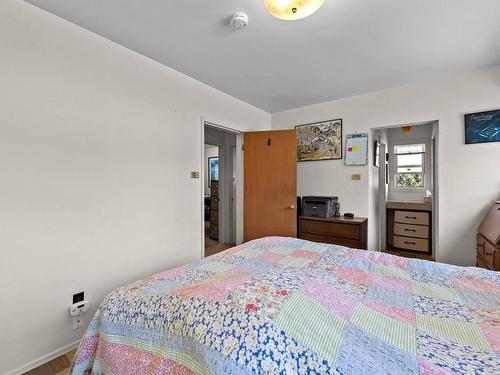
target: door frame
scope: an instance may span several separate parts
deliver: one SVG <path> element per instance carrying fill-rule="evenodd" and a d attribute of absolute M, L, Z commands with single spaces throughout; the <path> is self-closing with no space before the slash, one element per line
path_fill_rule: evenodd
<path fill-rule="evenodd" d="M 242 151 L 243 137 L 243 133 L 236 129 L 218 124 L 208 120 L 202 116 L 200 123 L 201 130 L 200 147 L 201 153 L 200 184 L 201 208 L 200 212 L 201 226 L 201 258 L 205 257 L 205 231 L 204 208 L 204 176 L 205 178 L 204 166 L 205 126 L 209 126 L 224 132 L 236 135 L 236 163 L 235 167 L 236 175 L 236 184 L 235 205 L 234 220 L 236 240 L 236 244 L 241 244 L 243 240 L 243 155 Z M 219 180 L 220 181 L 219 190 L 220 197 L 219 216 L 219 223 L 223 224 L 219 226 L 219 239 L 227 238 L 229 230 L 226 223 L 229 223 L 230 217 L 229 213 L 231 209 L 232 204 L 228 205 L 227 196 L 230 190 L 227 188 L 233 181 L 226 181 L 221 172 Z M 227 167 L 224 160 L 224 165 L 219 164 L 220 172 Z M 213 144 L 219 147 L 219 152 L 222 144 Z M 227 154 L 224 159 L 227 159 Z"/>
<path fill-rule="evenodd" d="M 387 183 L 386 185 L 387 178 L 388 168 L 386 168 L 387 161 L 386 156 L 388 145 L 385 143 L 380 142 L 379 157 L 378 180 L 378 241 L 378 251 L 382 251 L 386 248 L 387 244 L 387 210 L 385 209 L 387 201 Z"/>
<path fill-rule="evenodd" d="M 397 125 L 373 127 L 370 130 L 373 139 L 375 134 L 379 135 L 381 131 L 394 128 L 400 128 L 407 125 L 416 126 L 427 124 L 432 124 L 433 130 L 433 138 L 430 143 L 432 178 L 433 183 L 432 192 L 433 195 L 432 200 L 432 257 L 437 260 L 437 254 L 439 250 L 439 190 L 440 182 L 439 165 L 440 161 L 439 156 L 440 153 L 439 148 L 440 120 L 436 119 L 435 120 L 412 122 Z M 378 247 L 383 244 L 383 238 L 380 237 L 380 230 L 386 233 L 387 227 L 387 222 L 380 220 L 378 215 L 385 214 L 386 209 L 380 204 L 384 201 L 378 193 L 376 198 L 377 216 L 377 238 L 375 243 Z M 380 190 L 380 175 L 376 174 L 378 188 Z M 387 153 L 390 141 L 385 144 Z M 388 191 L 385 191 L 385 201 L 387 201 Z M 371 181 L 368 185 L 372 186 L 375 181 Z M 376 251 L 384 251 L 380 247 Z M 370 168 L 376 168 L 370 163 Z M 385 245 L 388 239 L 385 237 Z M 381 163 L 382 166 L 382 158 Z"/>

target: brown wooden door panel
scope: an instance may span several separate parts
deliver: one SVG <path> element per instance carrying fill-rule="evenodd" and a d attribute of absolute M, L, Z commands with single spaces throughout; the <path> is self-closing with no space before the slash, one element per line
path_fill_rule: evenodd
<path fill-rule="evenodd" d="M 250 132 L 244 134 L 244 241 L 273 235 L 280 236 L 296 237 L 297 233 L 296 190 L 296 135 L 295 130 Z"/>

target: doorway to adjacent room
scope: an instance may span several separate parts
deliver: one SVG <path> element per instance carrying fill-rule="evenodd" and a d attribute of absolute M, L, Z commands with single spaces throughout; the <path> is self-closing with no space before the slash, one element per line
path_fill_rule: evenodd
<path fill-rule="evenodd" d="M 373 199 L 377 202 L 378 220 L 378 249 L 391 254 L 402 256 L 431 260 L 435 260 L 438 241 L 438 209 L 439 189 L 437 176 L 438 166 L 438 148 L 439 124 L 437 120 L 427 122 L 372 129 L 372 134 L 375 140 L 375 166 L 378 167 Z"/>
<path fill-rule="evenodd" d="M 203 174 L 203 230 L 204 256 L 213 255 L 235 245 L 237 241 L 237 191 L 238 177 L 237 149 L 238 137 L 242 136 L 236 131 L 209 123 L 204 122 Z"/>

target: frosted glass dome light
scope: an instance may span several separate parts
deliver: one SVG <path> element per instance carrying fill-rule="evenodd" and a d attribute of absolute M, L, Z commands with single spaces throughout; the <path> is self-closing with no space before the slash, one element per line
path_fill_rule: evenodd
<path fill-rule="evenodd" d="M 284 20 L 296 20 L 304 18 L 309 16 L 318 10 L 323 4 L 325 0 L 264 0 L 265 5 L 268 11 L 275 17 Z"/>

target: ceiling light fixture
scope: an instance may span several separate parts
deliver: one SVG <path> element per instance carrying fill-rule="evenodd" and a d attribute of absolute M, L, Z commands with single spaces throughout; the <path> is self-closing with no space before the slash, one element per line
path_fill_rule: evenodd
<path fill-rule="evenodd" d="M 264 0 L 264 3 L 268 11 L 275 17 L 284 20 L 296 20 L 301 19 L 307 17 L 311 15 L 319 9 L 323 4 L 325 0 Z"/>

